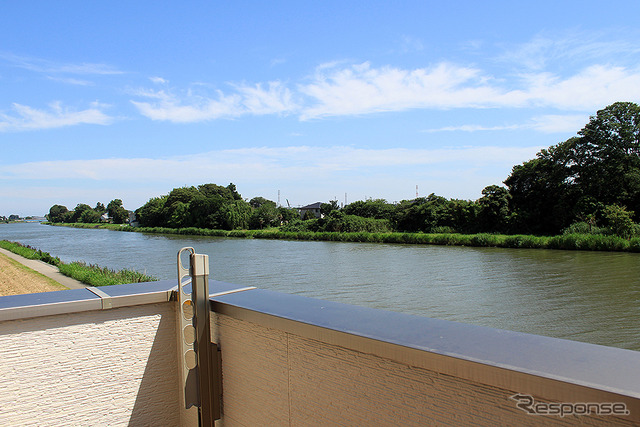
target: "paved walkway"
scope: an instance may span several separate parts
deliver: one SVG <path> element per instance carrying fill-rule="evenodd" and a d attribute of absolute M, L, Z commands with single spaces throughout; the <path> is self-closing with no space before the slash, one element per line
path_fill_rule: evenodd
<path fill-rule="evenodd" d="M 0 253 L 1 253 L 38 272 L 70 289 L 79 289 L 88 287 L 81 282 L 66 276 L 60 273 L 57 267 L 54 266 L 39 260 L 33 260 L 25 258 L 10 251 L 0 248 Z"/>

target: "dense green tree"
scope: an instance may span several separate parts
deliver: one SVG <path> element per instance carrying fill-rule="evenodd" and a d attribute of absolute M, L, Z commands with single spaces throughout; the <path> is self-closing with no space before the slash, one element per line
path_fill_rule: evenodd
<path fill-rule="evenodd" d="M 168 196 L 164 195 L 165 196 L 151 198 L 147 203 L 135 211 L 137 220 L 141 226 L 154 227 L 166 226 L 166 220 L 164 208 Z"/>
<path fill-rule="evenodd" d="M 254 209 L 250 217 L 249 224 L 249 228 L 254 229 L 261 229 L 269 227 L 274 226 L 280 225 L 279 213 L 274 202 L 266 201 L 269 203 L 265 203 Z"/>
<path fill-rule="evenodd" d="M 273 206 L 274 209 L 276 207 L 276 203 L 263 197 L 253 197 L 249 202 L 249 204 L 254 208 L 259 208 L 265 205 L 268 205 Z"/>
<path fill-rule="evenodd" d="M 70 222 L 81 222 L 81 219 L 84 212 L 88 210 L 95 212 L 89 205 L 85 204 L 78 204 L 74 210 Z"/>
<path fill-rule="evenodd" d="M 88 209 L 83 211 L 78 220 L 78 222 L 85 223 L 97 223 L 101 222 L 101 214 L 96 211 L 92 209 Z"/>
<path fill-rule="evenodd" d="M 62 222 L 66 223 L 70 223 L 75 222 L 74 218 L 75 212 L 73 211 L 69 211 L 65 213 L 64 212 Z"/>
<path fill-rule="evenodd" d="M 248 229 L 249 221 L 251 214 L 251 206 L 246 202 L 242 200 L 233 200 L 235 201 L 223 205 L 219 212 L 219 217 L 218 222 L 221 226 L 217 228 L 230 230 L 239 229 Z"/>
<path fill-rule="evenodd" d="M 604 206 L 609 205 L 626 206 L 637 215 L 640 210 L 640 106 L 626 102 L 617 102 L 599 111 L 575 137 L 539 153 L 536 158 L 513 168 L 511 175 L 504 181 L 512 197 L 512 209 L 515 213 L 514 224 L 519 231 L 543 234 L 556 234 L 575 221 L 603 220 Z"/>
<path fill-rule="evenodd" d="M 208 198 L 214 196 L 218 196 L 227 201 L 241 200 L 242 198 L 236 191 L 235 185 L 229 183 L 229 186 L 225 187 L 210 183 L 198 186 L 198 191 L 204 196 Z"/>
<path fill-rule="evenodd" d="M 281 207 L 278 208 L 278 216 L 280 223 L 280 225 L 289 223 L 296 220 L 299 220 L 300 218 L 298 211 L 290 208 Z"/>
<path fill-rule="evenodd" d="M 611 233 L 621 237 L 629 238 L 633 236 L 636 232 L 637 225 L 633 222 L 632 218 L 634 213 L 625 209 L 627 208 L 617 205 L 607 205 L 604 209 L 604 218 Z"/>
<path fill-rule="evenodd" d="M 107 210 L 107 208 L 101 202 L 97 202 L 96 207 L 93 209 L 101 215 L 105 213 Z"/>
<path fill-rule="evenodd" d="M 230 191 L 232 196 L 234 200 L 243 200 L 241 195 L 237 192 L 236 187 L 233 183 L 230 183 L 226 188 Z"/>
<path fill-rule="evenodd" d="M 51 207 L 48 215 L 46 216 L 49 221 L 55 223 L 65 222 L 65 215 L 68 211 L 67 207 L 62 205 L 55 204 Z"/>
<path fill-rule="evenodd" d="M 308 220 L 316 219 L 316 217 L 314 213 L 310 210 L 305 210 L 301 219 L 305 221 Z"/>
<path fill-rule="evenodd" d="M 340 209 L 337 200 L 332 200 L 327 203 L 322 203 L 320 209 L 321 215 L 329 215 L 332 211 Z"/>
<path fill-rule="evenodd" d="M 371 199 L 363 201 L 356 201 L 349 204 L 343 208 L 343 212 L 347 215 L 355 215 L 363 217 L 391 220 L 396 212 L 396 209 L 394 205 L 389 203 L 383 199 Z"/>
<path fill-rule="evenodd" d="M 122 224 L 126 222 L 128 218 L 128 211 L 123 207 L 121 199 L 114 199 L 108 203 L 107 207 L 107 211 L 113 223 L 118 224 Z"/>
<path fill-rule="evenodd" d="M 193 227 L 219 229 L 230 229 L 247 228 L 251 214 L 251 206 L 243 200 L 233 184 L 225 187 L 210 183 L 197 186 L 175 188 L 167 195 L 151 199 L 135 212 L 140 226 L 156 226 L 180 228 L 185 227 Z"/>
<path fill-rule="evenodd" d="M 506 188 L 495 185 L 486 186 L 482 191 L 482 196 L 478 201 L 479 208 L 478 217 L 480 230 L 486 232 L 507 232 L 509 213 L 509 203 L 511 196 Z"/>
<path fill-rule="evenodd" d="M 540 151 L 535 159 L 513 167 L 511 174 L 504 182 L 508 189 L 511 196 L 511 209 L 515 215 L 513 222 L 516 231 L 521 232 L 539 234 L 556 234 L 571 223 L 576 215 L 575 209 L 577 200 L 580 196 L 580 191 L 576 184 L 576 173 L 571 157 L 571 153 L 578 138 L 572 138 L 562 143 Z"/>
<path fill-rule="evenodd" d="M 582 137 L 577 140 L 572 153 L 572 159 L 575 163 L 576 181 L 584 195 L 594 198 L 605 205 L 614 204 L 628 207 L 636 212 L 640 211 L 640 105 L 628 102 L 617 102 L 599 111 L 579 133 Z"/>

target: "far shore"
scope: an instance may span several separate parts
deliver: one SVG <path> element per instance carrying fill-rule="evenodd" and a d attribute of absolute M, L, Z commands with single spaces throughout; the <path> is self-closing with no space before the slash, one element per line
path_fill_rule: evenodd
<path fill-rule="evenodd" d="M 640 252 L 640 238 L 626 239 L 618 236 L 597 234 L 566 234 L 554 236 L 510 235 L 482 233 L 478 234 L 441 233 L 363 232 L 284 232 L 276 228 L 261 230 L 221 230 L 197 228 L 133 227 L 128 225 L 114 224 L 64 223 L 44 223 L 49 225 L 79 228 L 104 229 L 132 232 L 220 237 L 320 241 L 360 242 L 367 243 L 406 244 L 509 248 L 518 249 L 538 249 Z"/>

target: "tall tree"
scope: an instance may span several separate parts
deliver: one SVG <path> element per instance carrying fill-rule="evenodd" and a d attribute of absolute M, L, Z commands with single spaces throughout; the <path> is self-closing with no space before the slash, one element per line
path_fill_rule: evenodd
<path fill-rule="evenodd" d="M 573 220 L 575 216 L 574 208 L 576 199 L 579 195 L 579 189 L 575 185 L 575 176 L 576 172 L 571 157 L 571 153 L 578 138 L 572 138 L 562 143 L 540 151 L 535 159 L 513 167 L 511 174 L 504 182 L 508 189 L 511 196 L 511 210 L 515 213 L 514 224 L 516 231 L 521 232 L 540 234 L 556 234 L 563 228 L 568 226 Z"/>
<path fill-rule="evenodd" d="M 628 102 L 617 102 L 599 111 L 579 133 L 582 137 L 577 140 L 572 154 L 577 172 L 577 183 L 581 186 L 583 194 L 594 198 L 606 205 L 614 204 L 628 207 L 632 211 L 640 212 L 640 105 Z"/>
<path fill-rule="evenodd" d="M 600 110 L 577 135 L 581 136 L 572 138 L 537 154 L 537 158 L 514 167 L 510 176 L 504 181 L 512 197 L 512 205 L 520 231 L 550 234 L 556 233 L 577 219 L 592 218 L 604 219 L 604 205 L 626 206 L 630 212 L 640 212 L 640 106 L 627 102 L 618 102 Z"/>
<path fill-rule="evenodd" d="M 78 204 L 75 208 L 73 212 L 73 214 L 71 218 L 71 222 L 81 222 L 81 218 L 84 211 L 89 210 L 93 210 L 89 205 L 85 204 Z"/>
<path fill-rule="evenodd" d="M 112 220 L 116 224 L 121 224 L 125 223 L 128 218 L 128 211 L 123 207 L 121 199 L 115 199 L 108 203 L 107 207 L 107 211 Z"/>
<path fill-rule="evenodd" d="M 505 232 L 507 229 L 509 213 L 509 203 L 511 196 L 506 188 L 495 185 L 486 186 L 482 191 L 483 197 L 478 200 L 480 209 L 478 217 L 480 224 L 481 231 L 496 232 Z"/>
<path fill-rule="evenodd" d="M 68 211 L 67 207 L 62 205 L 55 204 L 51 207 L 48 216 L 47 214 L 47 219 L 51 222 L 55 223 L 64 222 L 65 218 L 65 215 Z"/>

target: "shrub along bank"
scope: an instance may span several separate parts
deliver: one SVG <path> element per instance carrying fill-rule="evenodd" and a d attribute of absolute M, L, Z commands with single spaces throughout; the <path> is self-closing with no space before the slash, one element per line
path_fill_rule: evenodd
<path fill-rule="evenodd" d="M 283 231 L 275 228 L 264 230 L 219 230 L 200 228 L 191 228 L 136 227 L 107 224 L 103 225 L 77 224 L 51 224 L 83 228 L 99 228 L 123 231 L 162 234 L 193 235 L 219 237 L 252 238 L 295 240 L 359 242 L 399 244 L 422 244 L 482 247 L 521 248 L 578 250 L 616 251 L 640 252 L 640 238 L 627 239 L 612 235 L 572 233 L 554 236 L 513 235 L 491 234 L 421 233 L 375 232 Z"/>
<path fill-rule="evenodd" d="M 86 263 L 78 261 L 69 263 L 62 262 L 59 258 L 35 248 L 16 242 L 12 242 L 4 240 L 0 240 L 0 247 L 15 253 L 29 259 L 41 260 L 57 267 L 61 273 L 88 285 L 93 286 L 104 286 L 155 281 L 159 279 L 135 271 L 126 269 L 120 270 L 114 270 L 96 265 L 87 265 Z"/>

